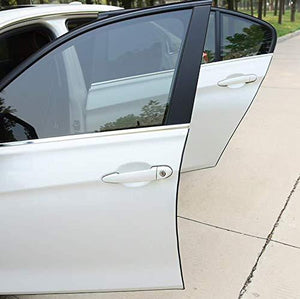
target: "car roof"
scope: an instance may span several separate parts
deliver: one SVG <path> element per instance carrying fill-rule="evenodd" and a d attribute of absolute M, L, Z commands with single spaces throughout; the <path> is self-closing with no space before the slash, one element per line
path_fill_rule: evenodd
<path fill-rule="evenodd" d="M 48 4 L 29 6 L 24 6 L 14 9 L 8 9 L 0 10 L 0 29 L 10 24 L 14 24 L 24 20 L 45 17 L 60 15 L 72 15 L 88 13 L 96 13 L 104 11 L 108 11 L 122 9 L 121 7 L 106 5 L 99 5 L 91 4 L 93 5 L 85 4 L 81 4 L 77 2 L 70 3 L 72 4 Z"/>

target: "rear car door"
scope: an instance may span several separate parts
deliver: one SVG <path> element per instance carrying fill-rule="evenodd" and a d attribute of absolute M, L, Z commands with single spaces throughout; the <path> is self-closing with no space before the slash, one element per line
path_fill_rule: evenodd
<path fill-rule="evenodd" d="M 233 134 L 252 103 L 266 74 L 272 58 L 276 42 L 276 30 L 269 24 L 256 18 L 240 13 L 217 8 L 213 8 L 211 12 L 204 50 L 201 71 L 198 83 L 191 125 L 184 158 L 182 170 L 187 171 L 215 166 L 219 160 Z"/>
<path fill-rule="evenodd" d="M 1 82 L 0 90 L 0 233 L 1 237 L 0 256 L 0 294 L 8 294 L 157 289 L 178 289 L 183 287 L 177 236 L 176 213 L 177 195 L 180 167 L 192 112 L 210 10 L 211 1 L 196 1 L 141 10 L 99 21 L 79 29 L 57 40 L 25 62 Z"/>

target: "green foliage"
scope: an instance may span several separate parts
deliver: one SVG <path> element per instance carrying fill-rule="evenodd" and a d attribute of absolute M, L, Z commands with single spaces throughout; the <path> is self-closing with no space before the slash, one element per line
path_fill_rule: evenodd
<path fill-rule="evenodd" d="M 291 14 L 290 10 L 286 10 L 284 15 L 282 17 L 282 24 L 278 24 L 278 16 L 274 16 L 274 12 L 272 11 L 267 11 L 266 17 L 263 17 L 263 19 L 273 25 L 277 31 L 278 37 L 283 36 L 289 33 L 291 33 L 295 31 L 300 30 L 300 12 L 296 12 L 295 18 L 295 22 L 291 22 L 290 19 L 290 14 Z M 246 10 L 242 10 L 240 11 L 250 15 L 251 13 L 252 12 Z M 300 1 L 296 5 L 300 5 Z M 255 14 L 256 16 L 256 11 Z"/>
<path fill-rule="evenodd" d="M 5 106 L 4 101 L 4 99 L 0 98 L 0 113 L 14 113 L 17 111 L 10 106 Z"/>
<path fill-rule="evenodd" d="M 16 141 L 16 139 L 13 132 L 13 128 L 17 125 L 16 124 L 15 122 L 11 120 L 6 118 L 5 115 L 7 113 L 12 113 L 16 111 L 9 106 L 5 106 L 4 103 L 4 99 L 0 98 L 0 142 L 15 141 Z"/>
<path fill-rule="evenodd" d="M 115 121 L 106 123 L 105 125 L 100 127 L 100 131 L 107 131 L 119 129 L 130 128 L 139 126 L 138 120 L 139 118 L 133 114 L 129 114 L 127 115 L 119 118 Z"/>
<path fill-rule="evenodd" d="M 150 102 L 142 108 L 142 112 L 139 117 L 140 121 L 143 126 L 147 126 L 155 124 L 162 124 L 166 106 L 165 105 L 161 105 L 158 101 L 154 100 L 150 100 Z"/>
<path fill-rule="evenodd" d="M 140 115 L 129 114 L 123 117 L 118 118 L 116 121 L 107 123 L 100 127 L 100 131 L 107 131 L 119 129 L 139 127 L 140 126 L 144 127 L 145 126 L 157 125 L 162 124 L 166 107 L 165 105 L 161 105 L 158 100 L 150 100 L 148 104 L 142 107 Z"/>
<path fill-rule="evenodd" d="M 224 59 L 231 59 L 248 56 L 255 55 L 258 51 L 261 45 L 260 44 L 264 37 L 264 33 L 261 29 L 261 26 L 253 25 L 248 28 L 246 26 L 243 30 L 243 33 L 237 33 L 233 36 L 227 37 L 227 40 L 231 43 L 225 46 L 225 54 Z"/>
<path fill-rule="evenodd" d="M 273 12 L 268 12 L 265 18 L 263 19 L 265 20 L 273 25 L 275 28 L 279 37 L 293 32 L 297 30 L 300 30 L 300 13 L 296 11 L 295 18 L 295 22 L 291 22 L 290 20 L 290 16 L 291 12 L 290 11 L 286 11 L 284 15 L 282 17 L 282 24 L 278 24 L 278 17 L 273 15 Z M 300 1 L 296 4 L 300 6 Z"/>

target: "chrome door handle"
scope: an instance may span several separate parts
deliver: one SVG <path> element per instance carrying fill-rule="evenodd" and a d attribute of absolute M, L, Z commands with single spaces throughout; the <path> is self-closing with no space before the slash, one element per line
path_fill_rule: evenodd
<path fill-rule="evenodd" d="M 218 86 L 223 87 L 240 87 L 247 83 L 251 83 L 256 81 L 257 80 L 257 76 L 253 74 L 248 74 L 250 75 L 241 75 L 233 77 L 227 78 L 218 82 Z"/>
<path fill-rule="evenodd" d="M 106 175 L 102 177 L 102 181 L 106 183 L 113 183 L 117 184 L 142 182 L 146 182 L 158 180 L 165 179 L 171 176 L 173 172 L 172 168 L 168 166 L 154 166 L 149 169 L 144 170 L 136 171 L 121 173 L 116 172 Z"/>

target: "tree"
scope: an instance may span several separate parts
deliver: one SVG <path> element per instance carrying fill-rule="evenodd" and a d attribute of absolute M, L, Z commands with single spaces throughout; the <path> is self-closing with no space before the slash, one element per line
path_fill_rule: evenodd
<path fill-rule="evenodd" d="M 150 100 L 149 103 L 143 106 L 139 115 L 129 114 L 125 116 L 121 117 L 117 119 L 113 122 L 109 122 L 100 127 L 100 131 L 107 131 L 125 128 L 133 128 L 142 126 L 142 127 L 154 125 L 162 124 L 164 116 L 166 109 L 166 105 L 162 105 L 156 100 Z"/>
<path fill-rule="evenodd" d="M 133 5 L 132 0 L 121 0 L 121 7 L 122 5 L 125 9 L 129 9 L 133 7 L 132 5 L 132 3 Z"/>
<path fill-rule="evenodd" d="M 297 0 L 292 0 L 291 5 L 291 22 L 295 22 L 295 18 L 296 8 Z"/>
<path fill-rule="evenodd" d="M 238 11 L 238 6 L 239 0 L 235 0 L 234 2 L 235 6 L 235 10 Z"/>
<path fill-rule="evenodd" d="M 284 0 L 279 0 L 279 8 L 278 19 L 278 23 L 281 24 L 282 24 L 282 19 L 284 4 Z"/>
<path fill-rule="evenodd" d="M 267 0 L 263 0 L 263 16 L 266 17 L 267 4 Z"/>
<path fill-rule="evenodd" d="M 224 58 L 225 60 L 243 57 L 255 55 L 259 50 L 260 46 L 260 42 L 264 39 L 264 33 L 260 26 L 254 25 L 249 26 L 251 27 L 245 27 L 242 33 L 236 33 L 232 36 L 229 36 L 226 38 L 229 44 L 225 46 L 224 53 L 225 54 Z"/>
<path fill-rule="evenodd" d="M 20 5 L 30 5 L 31 3 L 31 1 L 29 0 L 17 0 L 17 4 Z"/>
<path fill-rule="evenodd" d="M 261 19 L 262 19 L 262 12 L 263 4 L 263 0 L 258 0 L 258 18 Z"/>
<path fill-rule="evenodd" d="M 251 14 L 253 17 L 254 13 L 253 0 L 250 0 L 250 4 Z"/>
<path fill-rule="evenodd" d="M 278 10 L 278 4 L 279 0 L 275 0 L 274 12 L 274 16 L 277 16 Z"/>
<path fill-rule="evenodd" d="M 14 135 L 13 129 L 16 125 L 17 124 L 13 121 L 5 117 L 6 114 L 15 112 L 16 111 L 9 106 L 5 106 L 5 102 L 4 99 L 0 98 L 0 142 L 16 141 L 17 140 Z"/>
<path fill-rule="evenodd" d="M 227 8 L 230 10 L 234 10 L 234 0 L 227 0 Z"/>

